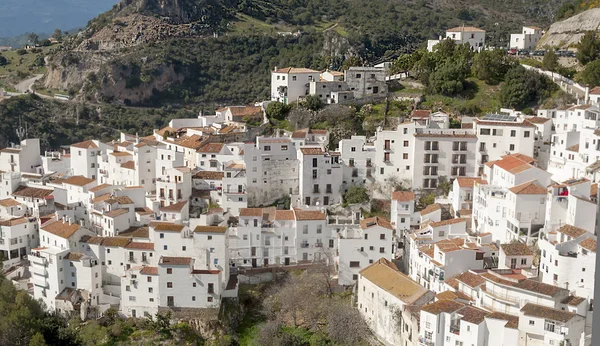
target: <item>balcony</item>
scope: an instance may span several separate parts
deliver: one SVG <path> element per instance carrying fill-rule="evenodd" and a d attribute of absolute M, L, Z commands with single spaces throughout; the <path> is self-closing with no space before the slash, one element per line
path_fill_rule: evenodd
<path fill-rule="evenodd" d="M 301 243 L 300 246 L 302 248 L 309 248 L 309 244 L 307 243 Z"/>
<path fill-rule="evenodd" d="M 48 272 L 45 266 L 31 266 L 30 268 L 33 274 L 44 278 L 48 277 Z"/>
<path fill-rule="evenodd" d="M 433 339 L 425 338 L 419 338 L 419 344 L 423 346 L 435 346 L 435 343 L 431 340 Z"/>
<path fill-rule="evenodd" d="M 460 333 L 460 326 L 457 324 L 455 324 L 450 326 L 450 332 L 454 334 L 459 335 Z"/>
<path fill-rule="evenodd" d="M 33 263 L 40 266 L 47 266 L 48 264 L 48 260 L 44 257 L 37 255 L 32 254 L 28 255 L 28 260 Z"/>
<path fill-rule="evenodd" d="M 31 281 L 35 286 L 46 289 L 50 287 L 49 286 L 48 282 L 44 278 L 37 276 L 32 276 L 31 279 Z"/>
<path fill-rule="evenodd" d="M 314 194 L 319 194 L 320 193 L 320 189 L 316 188 L 318 189 L 313 189 L 312 192 Z"/>

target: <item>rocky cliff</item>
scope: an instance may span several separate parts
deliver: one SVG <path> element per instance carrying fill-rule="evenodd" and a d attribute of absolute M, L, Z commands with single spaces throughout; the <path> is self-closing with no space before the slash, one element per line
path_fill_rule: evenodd
<path fill-rule="evenodd" d="M 600 8 L 591 9 L 562 21 L 557 22 L 551 25 L 549 29 L 538 43 L 538 48 L 542 48 L 546 46 L 565 48 L 575 45 L 578 43 L 587 31 L 600 31 Z"/>

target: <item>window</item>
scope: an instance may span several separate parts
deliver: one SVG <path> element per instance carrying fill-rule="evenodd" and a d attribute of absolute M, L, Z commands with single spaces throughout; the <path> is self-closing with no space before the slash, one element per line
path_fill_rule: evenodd
<path fill-rule="evenodd" d="M 385 253 L 385 248 L 384 247 L 380 247 L 379 252 L 381 253 Z"/>
<path fill-rule="evenodd" d="M 208 288 L 207 293 L 212 294 L 214 293 L 214 284 L 212 283 L 208 283 Z"/>
<path fill-rule="evenodd" d="M 265 146 L 264 147 L 264 151 L 270 151 L 271 149 L 271 147 L 267 145 Z"/>
<path fill-rule="evenodd" d="M 147 282 L 150 282 L 148 283 L 152 282 L 152 277 L 148 276 L 147 278 Z"/>
<path fill-rule="evenodd" d="M 315 167 L 317 167 L 318 163 L 318 159 L 317 158 L 313 158 L 313 162 L 312 166 Z"/>
<path fill-rule="evenodd" d="M 172 282 L 167 282 L 167 288 L 173 288 L 173 286 Z"/>
<path fill-rule="evenodd" d="M 186 251 L 186 246 L 182 246 L 182 251 Z"/>
<path fill-rule="evenodd" d="M 535 325 L 535 321 L 533 320 L 529 320 L 529 324 L 530 326 L 534 326 Z"/>
<path fill-rule="evenodd" d="M 521 261 L 521 265 L 526 265 L 527 263 L 527 259 L 526 258 L 522 258 Z"/>
<path fill-rule="evenodd" d="M 349 267 L 350 266 L 352 268 L 356 268 L 360 267 L 360 262 L 358 261 L 350 261 Z"/>
<path fill-rule="evenodd" d="M 207 302 L 213 302 L 213 297 L 207 297 Z"/>
<path fill-rule="evenodd" d="M 524 131 L 524 136 L 525 138 L 529 138 L 530 136 L 530 131 Z"/>
<path fill-rule="evenodd" d="M 192 295 L 192 301 L 195 301 L 196 300 L 194 295 L 193 297 Z"/>
<path fill-rule="evenodd" d="M 480 129 L 480 135 L 490 135 L 491 132 L 490 129 L 482 129 L 484 128 Z"/>
<path fill-rule="evenodd" d="M 403 146 L 406 147 L 410 146 L 409 145 L 409 141 L 404 140 L 406 141 L 403 142 Z"/>
<path fill-rule="evenodd" d="M 385 238 L 385 234 L 380 234 L 380 240 L 385 240 L 386 236 Z"/>
<path fill-rule="evenodd" d="M 404 160 L 408 160 L 408 153 L 403 153 L 403 158 Z"/>
<path fill-rule="evenodd" d="M 159 237 L 161 238 L 159 239 L 163 239 L 164 237 L 164 233 L 160 233 Z"/>
<path fill-rule="evenodd" d="M 282 151 L 287 151 L 288 150 L 288 146 L 286 145 L 282 145 L 281 148 Z"/>
<path fill-rule="evenodd" d="M 167 268 L 167 274 L 172 274 L 172 268 Z"/>
<path fill-rule="evenodd" d="M 511 130 L 510 137 L 516 137 L 516 130 Z"/>
<path fill-rule="evenodd" d="M 514 144 L 510 144 L 509 149 L 510 151 L 514 151 L 515 149 L 515 145 Z"/>

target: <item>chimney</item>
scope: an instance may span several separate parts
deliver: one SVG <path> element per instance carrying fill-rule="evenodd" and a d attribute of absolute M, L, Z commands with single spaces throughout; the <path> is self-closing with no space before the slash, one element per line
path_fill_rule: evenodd
<path fill-rule="evenodd" d="M 275 66 L 273 71 L 277 71 L 279 69 L 277 68 L 279 67 Z"/>

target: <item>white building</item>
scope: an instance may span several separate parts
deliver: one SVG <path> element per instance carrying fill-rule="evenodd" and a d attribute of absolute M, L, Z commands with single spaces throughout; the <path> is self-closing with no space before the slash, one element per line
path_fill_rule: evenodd
<path fill-rule="evenodd" d="M 296 206 L 326 206 L 342 202 L 342 177 L 343 173 L 342 166 L 339 161 L 339 156 L 335 153 L 329 153 L 320 148 L 313 148 L 303 147 L 298 149 L 299 165 L 299 195 L 296 200 L 292 200 L 292 204 Z"/>
<path fill-rule="evenodd" d="M 538 42 L 542 37 L 544 32 L 541 28 L 534 26 L 524 26 L 521 33 L 517 34 L 510 34 L 510 48 L 513 48 L 521 50 L 534 50 Z"/>
<path fill-rule="evenodd" d="M 474 27 L 468 27 L 462 26 L 446 30 L 446 35 L 445 39 L 453 40 L 457 44 L 463 44 L 468 43 L 472 50 L 477 51 L 482 50 L 485 46 L 485 31 L 481 29 Z M 439 43 L 442 39 L 441 36 L 439 40 L 428 40 L 427 47 L 429 52 L 433 51 L 435 45 Z"/>
<path fill-rule="evenodd" d="M 359 272 L 364 268 L 381 258 L 392 260 L 395 253 L 393 235 L 394 229 L 389 221 L 378 217 L 373 217 L 360 221 L 360 228 L 354 227 L 348 227 L 342 230 L 338 236 L 338 256 L 337 260 L 338 278 L 339 285 L 350 285 L 356 282 L 359 276 Z"/>
<path fill-rule="evenodd" d="M 271 73 L 271 100 L 281 102 L 285 104 L 290 104 L 298 101 L 302 97 L 309 95 L 309 83 L 320 80 L 320 72 L 313 69 L 288 67 L 279 69 L 276 67 Z"/>
<path fill-rule="evenodd" d="M 399 235 L 406 231 L 410 230 L 410 226 L 419 224 L 418 216 L 415 212 L 414 208 L 415 200 L 415 196 L 413 192 L 405 191 L 396 191 L 392 193 L 391 204 L 391 210 L 390 214 L 391 218 L 391 223 L 395 228 L 397 234 Z"/>
<path fill-rule="evenodd" d="M 0 150 L 0 170 L 7 172 L 34 173 L 39 174 L 43 173 L 42 160 L 40 154 L 40 143 L 39 139 L 26 139 L 21 141 L 20 145 L 15 145 L 11 143 L 11 146 Z"/>
<path fill-rule="evenodd" d="M 376 337 L 387 345 L 417 345 L 418 330 L 408 323 L 410 312 L 409 307 L 418 307 L 432 301 L 434 294 L 413 281 L 407 276 L 400 272 L 394 264 L 385 258 L 381 258 L 359 272 L 357 284 L 357 299 L 356 306 Z"/>

